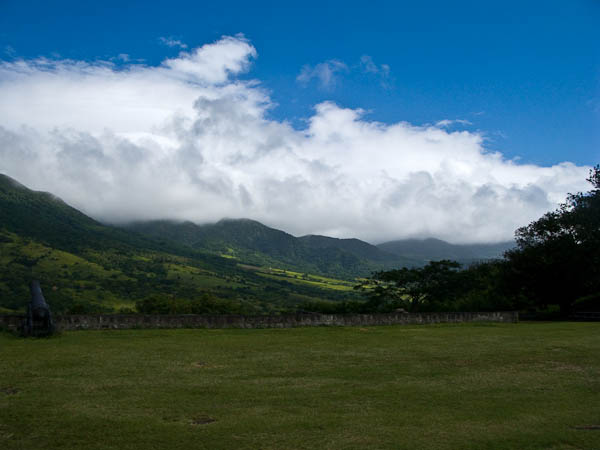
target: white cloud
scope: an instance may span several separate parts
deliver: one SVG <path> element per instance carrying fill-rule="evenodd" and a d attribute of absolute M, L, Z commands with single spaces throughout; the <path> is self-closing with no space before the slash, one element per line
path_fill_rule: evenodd
<path fill-rule="evenodd" d="M 375 75 L 379 77 L 382 87 L 387 88 L 391 87 L 390 80 L 390 66 L 386 64 L 376 65 L 373 60 L 371 56 L 367 55 L 363 55 L 360 59 L 360 67 L 364 73 Z"/>
<path fill-rule="evenodd" d="M 225 82 L 229 79 L 229 75 L 239 73 L 248 69 L 251 59 L 257 56 L 256 50 L 242 37 L 225 37 L 214 44 L 208 44 L 189 52 L 182 52 L 175 58 L 164 61 L 163 65 L 167 67 L 173 75 L 180 76 L 189 81 L 212 84 Z"/>
<path fill-rule="evenodd" d="M 159 37 L 159 42 L 164 45 L 170 47 L 175 47 L 179 48 L 184 49 L 188 48 L 187 44 L 183 43 L 181 40 L 173 38 L 174 37 Z"/>
<path fill-rule="evenodd" d="M 0 171 L 33 188 L 50 191 L 96 218 L 116 222 L 138 219 L 176 218 L 208 223 L 224 217 L 249 217 L 296 234 L 319 233 L 342 237 L 357 237 L 374 242 L 411 236 L 434 236 L 457 242 L 477 242 L 510 239 L 516 227 L 526 224 L 563 201 L 567 192 L 586 190 L 587 168 L 564 163 L 549 167 L 518 164 L 486 149 L 483 137 L 476 132 L 448 130 L 443 120 L 435 126 L 418 126 L 403 122 L 384 124 L 365 119 L 363 111 L 344 108 L 328 101 L 317 105 L 306 130 L 294 130 L 290 125 L 267 118 L 271 99 L 256 81 L 241 81 L 235 76 L 247 70 L 257 51 L 244 37 L 227 37 L 181 54 L 155 67 L 134 63 L 118 67 L 106 62 L 89 63 L 66 60 L 23 60 L 0 63 Z"/>
<path fill-rule="evenodd" d="M 333 90 L 338 84 L 341 79 L 341 74 L 356 71 L 376 77 L 379 79 L 381 86 L 387 89 L 391 86 L 390 67 L 386 64 L 376 65 L 373 61 L 372 57 L 368 55 L 363 55 L 360 59 L 359 63 L 351 66 L 349 66 L 342 61 L 334 59 L 329 60 L 316 64 L 314 67 L 308 64 L 303 66 L 296 79 L 300 84 L 306 87 L 313 79 L 317 80 L 320 88 L 329 91 Z"/>
<path fill-rule="evenodd" d="M 390 72 L 390 67 L 386 64 L 376 65 L 373 60 L 371 56 L 367 55 L 363 55 L 360 59 L 360 65 L 363 71 L 369 73 L 378 74 L 385 78 L 389 76 Z"/>
<path fill-rule="evenodd" d="M 452 126 L 456 124 L 465 125 L 473 125 L 471 124 L 473 123 L 468 120 L 464 119 L 456 119 L 452 120 L 448 119 L 444 119 L 437 122 L 436 121 L 436 126 L 438 127 L 442 127 L 446 128 Z"/>
<path fill-rule="evenodd" d="M 312 79 L 317 79 L 319 82 L 319 86 L 324 89 L 330 89 L 334 88 L 337 82 L 339 73 L 348 71 L 348 68 L 346 64 L 337 60 L 328 60 L 313 67 L 309 65 L 303 66 L 300 73 L 297 77 L 297 81 L 306 86 Z"/>

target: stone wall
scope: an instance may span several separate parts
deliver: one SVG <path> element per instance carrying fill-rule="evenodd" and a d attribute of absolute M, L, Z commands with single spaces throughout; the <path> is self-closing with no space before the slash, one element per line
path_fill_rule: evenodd
<path fill-rule="evenodd" d="M 518 322 L 518 311 L 507 312 L 464 312 L 442 313 L 418 313 L 414 314 L 400 313 L 376 314 L 301 314 L 252 316 L 232 315 L 191 315 L 95 314 L 54 316 L 54 320 L 58 330 L 81 330 L 155 328 L 285 328 L 307 326 L 363 326 L 475 322 Z M 18 330 L 25 316 L 0 314 L 0 329 L 11 330 Z"/>

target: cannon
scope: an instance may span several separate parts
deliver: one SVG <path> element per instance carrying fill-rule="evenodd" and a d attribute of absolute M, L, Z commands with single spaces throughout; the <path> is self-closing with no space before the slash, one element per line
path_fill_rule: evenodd
<path fill-rule="evenodd" d="M 45 336 L 53 334 L 55 329 L 50 309 L 43 295 L 39 282 L 35 280 L 30 283 L 31 300 L 28 305 L 26 321 L 24 325 L 24 334 L 30 336 Z"/>

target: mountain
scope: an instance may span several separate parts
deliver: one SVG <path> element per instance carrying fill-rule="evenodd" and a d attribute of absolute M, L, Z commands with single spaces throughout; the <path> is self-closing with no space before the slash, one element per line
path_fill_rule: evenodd
<path fill-rule="evenodd" d="M 66 251 L 81 252 L 85 250 L 111 248 L 125 250 L 141 249 L 162 251 L 166 249 L 180 253 L 189 254 L 189 250 L 181 246 L 168 246 L 147 238 L 140 234 L 128 232 L 118 228 L 105 225 L 91 218 L 69 205 L 59 198 L 50 193 L 31 190 L 6 175 L 0 174 L 0 230 L 16 233 L 21 237 L 33 239 L 42 244 Z"/>
<path fill-rule="evenodd" d="M 398 262 L 398 256 L 384 251 L 373 245 L 358 239 L 341 239 L 318 235 L 305 235 L 297 239 L 307 247 L 313 249 L 324 249 L 335 248 L 352 254 L 360 258 L 376 261 L 388 262 L 391 261 Z"/>
<path fill-rule="evenodd" d="M 395 241 L 375 246 L 357 239 L 341 239 L 312 235 L 297 237 L 249 219 L 225 219 L 213 224 L 199 225 L 189 222 L 155 221 L 136 223 L 119 228 L 103 224 L 87 216 L 50 193 L 33 191 L 0 173 L 0 310 L 22 310 L 29 298 L 27 286 L 33 277 L 52 289 L 44 291 L 55 311 L 96 312 L 133 308 L 138 301 L 160 300 L 161 306 L 194 302 L 194 311 L 215 312 L 256 313 L 289 311 L 306 302 L 325 299 L 334 301 L 356 299 L 358 294 L 352 290 L 357 276 L 367 276 L 373 271 L 426 264 L 428 260 L 453 259 L 466 263 L 499 256 L 513 244 L 453 245 L 436 239 Z"/>
<path fill-rule="evenodd" d="M 96 240 L 104 241 L 110 233 L 99 223 L 66 204 L 60 199 L 49 193 L 33 191 L 7 176 L 0 174 L 0 224 L 5 230 L 19 233 L 20 235 L 38 239 L 42 242 L 62 248 L 73 248 L 92 232 L 96 235 Z"/>
<path fill-rule="evenodd" d="M 170 310 L 175 305 L 181 313 L 189 310 L 179 308 L 190 306 L 192 311 L 240 313 L 257 313 L 289 311 L 306 301 L 329 300 L 343 300 L 357 297 L 352 289 L 353 283 L 330 279 L 317 278 L 255 267 L 250 270 L 239 263 L 247 260 L 225 257 L 164 237 L 157 239 L 135 232 L 101 224 L 49 193 L 33 191 L 4 175 L 0 175 L 0 311 L 22 311 L 29 300 L 28 285 L 31 278 L 40 280 L 47 300 L 55 312 L 106 312 L 134 308 L 137 301 L 154 301 Z M 244 230 L 255 229 L 254 234 L 238 230 L 236 240 L 254 242 L 256 246 L 268 250 L 268 236 L 275 236 L 285 242 L 288 235 L 256 223 L 244 223 Z M 213 236 L 215 245 L 218 237 L 236 235 L 235 230 L 239 224 L 224 222 L 217 226 L 202 229 Z M 198 226 L 188 223 L 173 227 L 165 226 L 163 231 L 168 231 L 193 238 Z"/>
<path fill-rule="evenodd" d="M 367 275 L 373 271 L 403 264 L 402 258 L 382 251 L 372 245 L 357 239 L 338 239 L 321 236 L 306 236 L 298 238 L 282 231 L 268 227 L 256 221 L 248 219 L 224 219 L 214 224 L 196 225 L 190 222 L 155 221 L 134 223 L 127 226 L 128 229 L 156 239 L 164 239 L 199 250 L 236 258 L 247 263 L 263 266 L 282 267 L 299 271 L 348 278 Z"/>
<path fill-rule="evenodd" d="M 445 259 L 454 260 L 466 264 L 472 263 L 478 261 L 501 258 L 504 252 L 514 247 L 515 241 L 509 241 L 492 244 L 452 244 L 438 239 L 431 238 L 427 239 L 412 239 L 392 241 L 376 245 L 380 250 L 407 258 L 424 262 Z"/>
<path fill-rule="evenodd" d="M 295 270 L 348 278 L 359 276 L 365 276 L 374 271 L 400 267 L 425 265 L 428 261 L 444 259 L 455 260 L 465 264 L 502 257 L 503 253 L 514 246 L 514 242 L 505 242 L 494 244 L 473 244 L 457 245 L 433 238 L 420 240 L 412 239 L 387 242 L 376 246 L 357 239 L 341 239 L 317 235 L 310 235 L 295 237 L 285 232 L 268 227 L 256 221 L 248 219 L 224 219 L 214 224 L 197 225 L 190 222 L 154 221 L 130 224 L 127 228 L 156 239 L 164 239 L 202 251 L 233 257 L 252 264 L 277 267 L 284 267 Z"/>

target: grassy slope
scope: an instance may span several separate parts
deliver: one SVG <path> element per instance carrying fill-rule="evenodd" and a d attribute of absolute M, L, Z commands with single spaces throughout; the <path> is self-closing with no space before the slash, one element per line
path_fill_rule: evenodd
<path fill-rule="evenodd" d="M 319 448 L 344 449 L 596 449 L 600 447 L 600 430 L 574 428 L 600 424 L 600 323 L 523 323 L 355 328 L 309 328 L 272 330 L 149 330 L 93 332 L 73 332 L 47 340 L 20 339 L 0 334 L 0 447 L 4 449 L 207 449 L 308 449 Z M 212 423 L 192 424 L 212 419 Z"/>
<path fill-rule="evenodd" d="M 350 282 L 300 274 L 272 269 L 245 270 L 234 261 L 223 260 L 219 266 L 208 264 L 204 261 L 151 250 L 131 250 L 124 252 L 111 249 L 100 250 L 88 249 L 78 255 L 44 245 L 34 240 L 22 238 L 15 234 L 0 230 L 0 268 L 4 269 L 0 277 L 0 306 L 5 310 L 23 310 L 29 298 L 27 283 L 30 278 L 40 279 L 47 300 L 55 312 L 61 312 L 75 304 L 84 304 L 97 310 L 109 312 L 123 308 L 134 308 L 135 301 L 156 294 L 188 299 L 198 298 L 203 292 L 210 292 L 222 298 L 229 298 L 241 302 L 242 312 L 250 314 L 270 313 L 291 309 L 302 301 L 343 298 L 340 294 L 355 296 Z"/>

